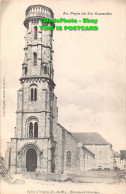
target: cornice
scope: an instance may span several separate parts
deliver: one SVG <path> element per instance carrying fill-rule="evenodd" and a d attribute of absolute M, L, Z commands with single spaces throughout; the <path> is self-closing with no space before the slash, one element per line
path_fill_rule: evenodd
<path fill-rule="evenodd" d="M 53 47 L 51 46 L 50 46 L 46 45 L 48 46 L 41 44 L 43 43 L 31 44 L 31 43 L 26 46 L 32 46 L 30 47 L 35 46 L 41 45 L 43 47 L 51 49 Z M 51 52 L 54 52 L 52 49 Z M 25 48 L 26 48 L 26 47 L 25 46 Z"/>
<path fill-rule="evenodd" d="M 24 20 L 24 26 L 27 27 L 27 23 L 30 21 L 37 20 L 37 24 L 39 22 L 40 18 L 46 18 L 51 19 L 53 18 L 43 16 L 41 15 L 35 15 L 37 16 L 34 15 L 32 16 L 25 17 L 27 18 Z M 44 23 L 43 21 L 42 25 L 45 26 L 49 26 L 47 25 L 54 26 L 55 28 L 55 24 L 52 22 L 48 22 Z"/>
<path fill-rule="evenodd" d="M 43 5 L 37 4 L 39 5 L 33 5 L 29 6 L 26 10 L 26 15 L 27 17 L 27 13 L 31 10 L 30 9 L 37 7 L 39 8 L 40 7 L 43 9 L 45 9 L 49 11 L 51 14 L 53 18 L 54 16 L 54 14 L 51 8 L 47 7 Z"/>
<path fill-rule="evenodd" d="M 52 79 L 45 77 L 33 76 L 35 77 L 28 76 L 30 77 L 22 77 L 19 79 L 21 83 L 22 84 L 26 82 L 26 83 L 30 82 L 28 83 L 35 82 L 45 82 L 45 81 L 51 85 L 53 87 L 55 87 L 55 84 Z"/>

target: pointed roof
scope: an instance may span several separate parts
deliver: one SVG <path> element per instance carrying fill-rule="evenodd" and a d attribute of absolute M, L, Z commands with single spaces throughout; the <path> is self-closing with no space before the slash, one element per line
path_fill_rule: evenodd
<path fill-rule="evenodd" d="M 83 143 L 85 145 L 109 145 L 110 143 L 105 140 L 99 133 L 95 132 L 91 132 L 89 133 L 72 133 L 72 134 L 76 139 L 77 137 L 78 142 Z"/>

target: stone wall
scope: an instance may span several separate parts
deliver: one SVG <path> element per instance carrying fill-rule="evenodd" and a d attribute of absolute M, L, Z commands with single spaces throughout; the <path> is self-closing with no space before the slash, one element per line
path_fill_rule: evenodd
<path fill-rule="evenodd" d="M 23 86 L 22 90 L 19 90 L 18 93 L 17 115 L 16 124 L 16 130 L 15 137 L 18 138 L 27 138 L 28 130 L 28 123 L 29 119 L 34 117 L 35 118 L 38 120 L 38 137 L 42 138 L 43 137 L 50 137 L 52 133 L 52 137 L 53 135 L 53 128 L 56 128 L 57 118 L 57 99 L 51 90 L 51 92 L 50 92 L 48 83 L 41 80 L 40 83 L 38 80 L 35 84 L 35 85 L 37 88 L 37 101 L 31 101 L 30 98 L 30 89 L 32 84 L 27 83 L 23 84 Z"/>
<path fill-rule="evenodd" d="M 77 154 L 78 154 L 77 149 L 77 141 L 68 131 L 64 130 L 64 141 L 63 139 L 64 143 L 64 172 L 72 172 L 72 173 L 77 171 L 79 164 L 79 162 Z M 70 151 L 71 153 L 71 167 L 70 169 L 67 165 L 67 152 Z"/>
<path fill-rule="evenodd" d="M 57 128 L 55 131 L 55 140 L 57 143 L 56 156 L 57 154 L 56 161 L 56 172 L 66 173 L 83 172 L 86 170 L 90 170 L 94 168 L 95 162 L 95 155 L 89 150 L 85 147 L 84 147 L 82 143 L 78 143 L 76 139 L 76 138 L 73 137 L 70 132 L 67 131 L 64 127 L 59 124 L 58 123 Z M 71 165 L 69 164 L 68 166 L 67 161 L 67 152 L 71 152 Z"/>
<path fill-rule="evenodd" d="M 102 169 L 107 168 L 112 168 L 113 164 L 112 157 L 112 151 L 111 146 L 110 144 L 104 145 L 100 144 L 102 145 L 85 145 L 85 147 L 91 151 L 91 152 L 95 154 L 95 163 L 94 168 L 97 169 L 98 169 L 101 165 Z"/>
<path fill-rule="evenodd" d="M 55 131 L 55 141 L 57 142 L 56 157 L 56 171 L 59 172 L 63 173 L 66 172 L 72 172 L 77 171 L 75 170 L 79 167 L 76 167 L 80 164 L 78 164 L 77 149 L 77 141 L 65 128 L 58 124 L 57 127 L 57 129 Z M 71 167 L 69 167 L 66 165 L 66 161 L 67 153 L 69 150 L 71 153 Z"/>
<path fill-rule="evenodd" d="M 84 171 L 93 169 L 95 161 L 95 155 L 89 150 L 85 147 L 84 147 L 82 143 L 78 143 L 78 149 L 79 163 L 79 170 L 80 172 L 84 172 Z"/>
<path fill-rule="evenodd" d="M 27 171 L 26 168 L 26 155 L 27 151 L 29 148 L 33 148 L 36 150 L 37 156 L 37 167 L 36 171 L 40 172 L 44 172 L 48 173 L 52 172 L 51 166 L 52 162 L 52 148 L 56 149 L 56 143 L 50 139 L 48 138 L 44 139 L 35 139 L 37 140 L 32 139 L 20 138 L 22 139 L 12 138 L 11 140 L 11 144 L 8 149 L 10 148 L 11 152 L 10 153 L 10 160 L 8 160 L 9 156 L 8 158 L 9 151 L 8 153 L 9 149 L 6 153 L 7 161 L 9 161 L 9 163 L 7 163 L 7 169 L 10 169 L 10 172 L 15 173 L 23 173 Z"/>

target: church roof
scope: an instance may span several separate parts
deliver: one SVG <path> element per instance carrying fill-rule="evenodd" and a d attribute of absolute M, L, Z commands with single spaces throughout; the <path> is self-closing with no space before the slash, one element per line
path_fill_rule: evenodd
<path fill-rule="evenodd" d="M 66 131 L 77 143 L 77 138 L 75 138 L 71 132 L 70 132 L 60 124 L 58 122 L 57 124 L 61 129 L 62 127 L 62 130 Z"/>
<path fill-rule="evenodd" d="M 106 145 L 111 144 L 105 140 L 99 133 L 95 132 L 91 132 L 89 133 L 72 133 L 72 134 L 76 139 L 77 137 L 78 142 L 83 143 L 85 145 L 101 145 L 99 144 L 103 145 Z"/>

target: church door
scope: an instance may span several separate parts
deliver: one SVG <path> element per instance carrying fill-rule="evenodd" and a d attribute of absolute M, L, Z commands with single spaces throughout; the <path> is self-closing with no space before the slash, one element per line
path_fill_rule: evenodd
<path fill-rule="evenodd" d="M 35 172 L 35 170 L 37 167 L 37 155 L 35 149 L 31 148 L 29 148 L 26 153 L 26 167 L 28 172 Z"/>

